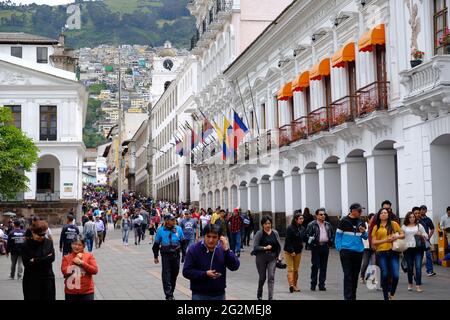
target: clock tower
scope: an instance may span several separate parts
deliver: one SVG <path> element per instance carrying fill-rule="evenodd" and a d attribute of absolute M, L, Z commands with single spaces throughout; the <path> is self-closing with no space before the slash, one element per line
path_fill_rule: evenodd
<path fill-rule="evenodd" d="M 152 100 L 151 98 L 152 105 L 155 105 L 165 90 L 175 78 L 183 62 L 185 57 L 178 55 L 176 50 L 169 41 L 166 41 L 163 48 L 157 49 L 157 54 L 153 60 L 152 85 L 151 90 Z"/>

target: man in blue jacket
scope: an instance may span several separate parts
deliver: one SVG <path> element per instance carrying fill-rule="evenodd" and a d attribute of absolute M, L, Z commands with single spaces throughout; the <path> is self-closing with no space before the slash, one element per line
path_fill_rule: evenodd
<path fill-rule="evenodd" d="M 364 247 L 363 239 L 368 239 L 368 236 L 365 225 L 360 218 L 362 212 L 364 208 L 358 203 L 355 203 L 350 206 L 350 214 L 340 220 L 336 233 L 335 243 L 336 249 L 340 254 L 341 263 L 344 274 L 344 300 L 356 300 L 356 294 Z"/>
<path fill-rule="evenodd" d="M 73 214 L 72 216 L 70 213 L 67 217 L 66 225 L 63 226 L 60 237 L 60 250 L 63 254 L 63 256 L 70 254 L 72 252 L 72 248 L 71 245 L 75 238 L 79 233 L 79 230 L 77 226 L 73 224 L 74 218 Z"/>
<path fill-rule="evenodd" d="M 164 292 L 167 300 L 175 300 L 173 293 L 174 293 L 175 288 L 180 266 L 180 256 L 181 248 L 185 243 L 185 238 L 181 227 L 176 225 L 176 217 L 172 214 L 167 214 L 164 218 L 165 222 L 164 226 L 160 227 L 157 231 L 152 249 L 154 254 L 154 260 L 155 264 L 159 264 L 159 251 L 161 251 L 162 261 L 162 280 Z"/>
<path fill-rule="evenodd" d="M 240 263 L 237 257 L 230 249 L 227 239 L 221 235 L 220 226 L 208 224 L 204 229 L 204 239 L 191 247 L 187 254 L 183 270 L 183 276 L 191 281 L 192 300 L 225 300 L 226 276 L 226 269 L 233 271 L 238 270 Z"/>

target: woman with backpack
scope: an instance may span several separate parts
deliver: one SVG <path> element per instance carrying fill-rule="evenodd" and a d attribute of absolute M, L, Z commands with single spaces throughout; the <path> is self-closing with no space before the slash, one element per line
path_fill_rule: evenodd
<path fill-rule="evenodd" d="M 129 219 L 128 213 L 125 213 L 121 221 L 122 237 L 123 245 L 128 246 L 128 244 L 129 232 L 132 227 L 132 223 L 130 217 Z"/>
<path fill-rule="evenodd" d="M 421 273 L 423 256 L 426 249 L 426 243 L 428 236 L 423 226 L 419 222 L 413 212 L 407 212 L 402 229 L 405 234 L 405 239 L 408 249 L 404 253 L 407 264 L 408 287 L 408 291 L 413 291 L 413 276 L 416 283 L 416 292 L 424 292 L 421 288 L 422 282 L 421 283 L 422 271 Z M 414 267 L 415 269 L 415 275 L 414 272 Z"/>
<path fill-rule="evenodd" d="M 377 259 L 381 274 L 381 285 L 383 290 L 384 300 L 393 300 L 399 280 L 399 253 L 392 250 L 394 241 L 405 238 L 404 232 L 400 227 L 398 223 L 392 220 L 388 210 L 386 209 L 380 209 L 376 217 L 376 224 L 372 231 L 372 244 L 375 246 Z M 391 276 L 391 284 L 388 286 L 388 277 Z"/>

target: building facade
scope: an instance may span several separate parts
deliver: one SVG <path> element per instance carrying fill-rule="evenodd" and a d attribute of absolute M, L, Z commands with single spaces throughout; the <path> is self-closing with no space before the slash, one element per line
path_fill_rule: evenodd
<path fill-rule="evenodd" d="M 1 207 L 18 210 L 30 206 L 36 214 L 47 216 L 51 224 L 57 224 L 62 222 L 60 214 L 67 212 L 67 208 L 78 208 L 82 199 L 82 168 L 85 149 L 82 134 L 85 121 L 88 95 L 84 86 L 77 82 L 75 73 L 53 67 L 50 63 L 43 63 L 44 54 L 39 62 L 31 53 L 41 53 L 42 44 L 39 44 L 40 38 L 31 35 L 23 36 L 13 44 L 9 44 L 11 50 L 5 49 L 10 37 L 9 33 L 4 37 L 0 32 L 0 42 L 2 49 L 0 56 L 0 105 L 11 107 L 15 121 L 15 125 L 34 141 L 39 150 L 39 162 L 26 174 L 29 179 L 29 191 L 18 195 L 16 199 L 2 200 Z M 21 58 L 16 50 L 11 49 L 23 46 Z M 50 57 L 52 51 L 48 46 L 47 52 Z M 36 40 L 37 44 L 31 45 Z"/>
<path fill-rule="evenodd" d="M 221 110 L 230 120 L 231 107 L 238 111 L 252 131 L 239 146 L 236 160 L 224 164 L 220 155 L 205 149 L 197 161 L 196 169 L 200 183 L 201 207 L 238 207 L 258 214 L 272 214 L 277 229 L 283 234 L 294 210 L 307 207 L 313 210 L 324 206 L 333 221 L 348 213 L 351 202 L 360 202 L 368 212 L 377 212 L 383 200 L 389 199 L 393 204 L 394 211 L 402 217 L 414 206 L 424 204 L 428 206 L 430 217 L 437 221 L 449 204 L 445 189 L 449 191 L 448 166 L 450 159 L 450 121 L 446 71 L 449 65 L 445 44 L 440 44 L 439 39 L 445 32 L 448 12 L 448 1 L 318 0 L 318 1 L 293 1 L 232 64 L 215 85 L 215 90 L 222 93 L 220 99 L 199 98 L 200 106 L 212 116 Z M 425 52 L 423 61 L 419 66 L 411 68 L 412 52 L 416 50 Z"/>

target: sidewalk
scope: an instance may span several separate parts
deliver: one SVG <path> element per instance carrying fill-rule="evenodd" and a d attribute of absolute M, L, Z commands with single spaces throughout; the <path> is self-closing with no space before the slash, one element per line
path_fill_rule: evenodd
<path fill-rule="evenodd" d="M 94 277 L 96 300 L 164 300 L 161 279 L 161 265 L 153 264 L 153 255 L 148 237 L 137 246 L 134 245 L 134 234 L 130 233 L 129 246 L 122 246 L 120 230 L 114 230 L 110 223 L 105 242 L 101 248 L 93 251 L 99 267 L 99 273 Z M 290 294 L 288 290 L 286 270 L 277 269 L 275 277 L 275 300 L 343 300 L 343 276 L 338 254 L 335 250 L 331 250 L 328 265 L 326 292 L 317 291 L 313 292 L 309 290 L 310 260 L 310 251 L 304 251 L 300 268 L 300 287 L 303 292 Z M 258 280 L 254 258 L 250 254 L 251 249 L 245 246 L 245 251 L 241 253 L 241 268 L 235 272 L 227 272 L 227 298 L 231 300 L 255 300 Z M 400 271 L 400 281 L 395 300 L 450 300 L 450 268 L 435 267 L 436 277 L 423 277 L 423 293 L 407 292 L 407 275 Z M 0 259 L 0 300 L 23 300 L 21 280 L 8 280 L 10 261 L 3 255 Z M 63 278 L 60 270 L 61 258 L 58 248 L 60 229 L 53 229 L 57 255 L 53 268 L 56 278 L 56 292 L 58 301 L 64 299 L 64 290 Z M 185 300 L 190 299 L 189 281 L 184 279 L 180 271 L 175 294 L 176 300 Z M 382 300 L 382 291 L 370 291 L 365 286 L 360 284 L 358 288 L 358 299 L 367 300 Z M 267 282 L 264 290 L 263 299 L 267 299 Z"/>

